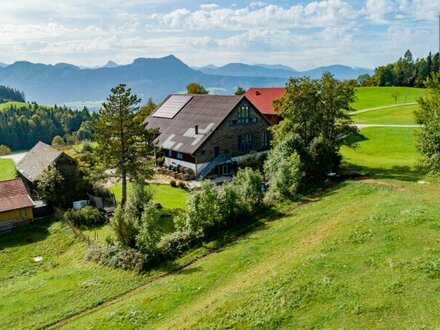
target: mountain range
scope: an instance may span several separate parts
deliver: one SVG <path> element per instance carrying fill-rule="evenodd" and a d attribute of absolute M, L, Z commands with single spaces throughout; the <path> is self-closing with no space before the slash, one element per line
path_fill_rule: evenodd
<path fill-rule="evenodd" d="M 27 99 L 42 104 L 60 104 L 72 102 L 79 102 L 104 100 L 109 93 L 111 88 L 120 83 L 126 83 L 142 100 L 151 97 L 158 102 L 168 94 L 184 91 L 187 84 L 193 81 L 199 82 L 209 89 L 221 94 L 230 93 L 238 86 L 246 88 L 253 86 L 283 86 L 286 82 L 288 77 L 308 75 L 313 78 L 317 78 L 325 71 L 330 71 L 339 79 L 348 79 L 355 78 L 362 73 L 372 73 L 370 69 L 355 68 L 339 65 L 318 68 L 308 71 L 300 72 L 284 65 L 267 65 L 263 64 L 251 65 L 239 63 L 233 63 L 218 67 L 212 65 L 199 68 L 191 68 L 173 55 L 160 58 L 137 58 L 131 64 L 123 65 L 110 61 L 103 67 L 93 68 L 83 68 L 65 63 L 61 63 L 53 65 L 39 64 L 21 61 L 8 65 L 0 65 L 0 85 L 7 85 L 23 91 Z"/>

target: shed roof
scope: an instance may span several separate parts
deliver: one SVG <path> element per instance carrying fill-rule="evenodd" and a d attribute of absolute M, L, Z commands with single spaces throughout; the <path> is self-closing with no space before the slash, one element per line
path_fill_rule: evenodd
<path fill-rule="evenodd" d="M 39 141 L 26 155 L 17 165 L 17 170 L 27 179 L 31 182 L 34 183 L 37 179 L 43 172 L 45 170 L 63 154 L 63 152 L 53 148 L 47 144 Z"/>
<path fill-rule="evenodd" d="M 286 89 L 283 87 L 264 87 L 258 88 L 255 87 L 247 89 L 249 90 L 244 94 L 249 100 L 262 114 L 269 115 L 277 115 L 273 108 L 272 103 L 274 100 L 282 97 L 285 95 Z"/>
<path fill-rule="evenodd" d="M 4 181 L 0 181 L 0 212 L 4 212 L 28 207 L 33 207 L 34 204 L 27 191 L 23 182 L 21 178 L 10 180 Z"/>
<path fill-rule="evenodd" d="M 244 97 L 240 96 L 212 95 L 194 95 L 177 114 L 174 118 L 168 119 L 155 117 L 154 115 L 167 101 L 172 95 L 169 95 L 146 120 L 147 127 L 160 129 L 160 135 L 156 138 L 155 143 L 160 147 L 184 153 L 193 154 L 208 138 L 232 111 Z M 195 134 L 195 125 L 198 125 L 199 134 Z"/>

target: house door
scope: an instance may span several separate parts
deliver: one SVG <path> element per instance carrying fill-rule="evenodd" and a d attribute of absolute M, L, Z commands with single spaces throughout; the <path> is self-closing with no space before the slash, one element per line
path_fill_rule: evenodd
<path fill-rule="evenodd" d="M 220 147 L 218 146 L 216 146 L 214 150 L 214 156 L 217 157 L 220 155 Z"/>
<path fill-rule="evenodd" d="M 225 164 L 221 166 L 221 175 L 228 175 L 230 173 L 229 170 L 229 165 L 227 164 Z"/>

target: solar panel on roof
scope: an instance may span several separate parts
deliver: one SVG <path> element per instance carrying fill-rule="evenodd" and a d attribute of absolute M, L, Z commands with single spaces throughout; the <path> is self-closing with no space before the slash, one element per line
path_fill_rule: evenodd
<path fill-rule="evenodd" d="M 165 101 L 153 115 L 153 117 L 164 118 L 170 119 L 174 118 L 181 109 L 191 100 L 192 96 L 186 95 L 172 95 Z"/>

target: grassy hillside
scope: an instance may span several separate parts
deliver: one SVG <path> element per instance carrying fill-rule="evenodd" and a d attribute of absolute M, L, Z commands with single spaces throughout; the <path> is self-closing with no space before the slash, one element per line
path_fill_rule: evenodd
<path fill-rule="evenodd" d="M 341 150 L 345 162 L 349 164 L 360 172 L 374 178 L 387 178 L 412 181 L 420 179 L 424 174 L 416 170 L 416 164 L 419 157 L 419 154 L 415 147 L 415 136 L 416 128 L 386 127 L 371 127 L 360 130 L 360 135 L 348 137 L 348 140 L 352 143 L 351 146 L 344 146 Z"/>
<path fill-rule="evenodd" d="M 400 104 L 411 103 L 416 102 L 417 97 L 423 94 L 423 89 L 418 88 L 404 87 L 361 87 L 356 90 L 357 101 L 351 106 L 358 110 L 382 106 L 393 105 L 395 104 L 392 94 L 396 90 L 399 94 L 396 104 Z"/>
<path fill-rule="evenodd" d="M 352 120 L 356 123 L 361 124 L 397 124 L 399 125 L 416 124 L 414 116 L 414 110 L 416 110 L 418 106 L 416 105 L 403 105 L 401 106 L 391 107 L 380 109 L 363 112 L 356 113 L 352 116 Z"/>
<path fill-rule="evenodd" d="M 437 197 L 440 191 L 438 182 L 428 187 L 412 183 L 402 183 L 399 188 L 382 186 L 374 183 L 348 182 L 342 184 L 329 193 L 304 206 L 287 210 L 288 214 L 275 221 L 267 222 L 263 227 L 224 249 L 199 261 L 180 273 L 160 280 L 130 297 L 70 323 L 65 327 L 73 329 L 89 327 L 92 323 L 94 328 L 137 328 L 178 329 L 237 328 L 397 328 L 439 327 L 438 312 L 440 302 L 437 298 L 440 274 L 438 266 L 440 246 L 438 239 L 440 227 L 437 217 L 440 207 Z"/>
<path fill-rule="evenodd" d="M 114 270 L 99 266 L 92 262 L 87 262 L 84 257 L 87 249 L 86 244 L 75 238 L 70 228 L 60 222 L 55 222 L 36 220 L 33 225 L 24 227 L 11 233 L 0 235 L 0 282 L 2 286 L 0 293 L 0 315 L 0 329 L 9 329 L 36 328 L 99 303 L 139 285 L 179 265 L 179 261 L 173 264 L 154 270 L 141 276 L 128 271 Z M 162 185 L 156 187 L 152 185 L 154 199 L 171 208 L 170 198 L 165 192 L 176 191 L 174 203 L 180 205 L 185 203 L 187 193 L 181 189 Z M 107 224 L 101 228 L 94 228 L 83 232 L 93 239 L 96 233 L 102 242 L 111 231 Z M 39 264 L 32 259 L 37 256 L 41 256 L 45 259 Z M 181 262 L 186 262 L 185 256 Z"/>
<path fill-rule="evenodd" d="M 0 103 L 0 110 L 4 109 L 5 108 L 9 108 L 11 106 L 20 107 L 29 105 L 28 104 L 24 102 L 8 101 L 10 102 Z"/>
<path fill-rule="evenodd" d="M 16 174 L 15 165 L 12 159 L 1 159 L 0 157 L 0 181 L 12 179 L 16 177 Z"/>

